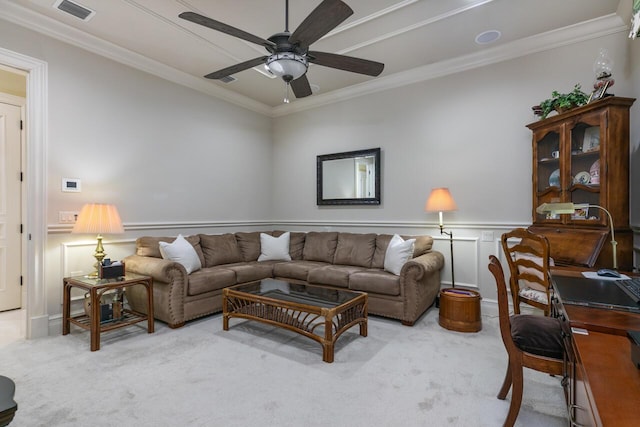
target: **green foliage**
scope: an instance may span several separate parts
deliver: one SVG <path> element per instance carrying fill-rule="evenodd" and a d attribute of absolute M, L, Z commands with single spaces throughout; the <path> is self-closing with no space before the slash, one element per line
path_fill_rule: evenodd
<path fill-rule="evenodd" d="M 562 94 L 557 91 L 552 91 L 552 97 L 541 102 L 539 108 L 541 119 L 545 119 L 553 110 L 566 110 L 586 104 L 589 98 L 589 96 L 581 90 L 581 84 L 576 84 L 571 92 Z"/>

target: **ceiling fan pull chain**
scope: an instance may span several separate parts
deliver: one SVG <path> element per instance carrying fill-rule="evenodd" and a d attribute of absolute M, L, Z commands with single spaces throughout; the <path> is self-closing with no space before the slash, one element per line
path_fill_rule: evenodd
<path fill-rule="evenodd" d="M 289 82 L 285 82 L 285 96 L 283 102 L 286 104 L 290 103 L 289 98 L 289 86 L 290 86 Z"/>

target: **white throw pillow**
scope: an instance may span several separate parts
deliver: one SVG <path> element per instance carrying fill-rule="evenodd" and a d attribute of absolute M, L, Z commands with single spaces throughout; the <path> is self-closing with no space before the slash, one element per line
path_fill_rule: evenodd
<path fill-rule="evenodd" d="M 188 274 L 198 270 L 202 267 L 200 260 L 193 246 L 180 234 L 172 243 L 163 242 L 159 242 L 159 249 L 163 259 L 166 259 L 177 262 L 184 266 Z"/>
<path fill-rule="evenodd" d="M 280 260 L 290 261 L 291 259 L 289 252 L 290 236 L 290 232 L 286 232 L 277 238 L 264 233 L 260 233 L 261 247 L 261 253 L 257 261 Z"/>
<path fill-rule="evenodd" d="M 384 269 L 387 271 L 396 275 L 400 275 L 401 270 L 404 264 L 413 257 L 416 239 L 403 240 L 399 235 L 395 234 L 390 241 L 385 254 L 384 263 Z"/>

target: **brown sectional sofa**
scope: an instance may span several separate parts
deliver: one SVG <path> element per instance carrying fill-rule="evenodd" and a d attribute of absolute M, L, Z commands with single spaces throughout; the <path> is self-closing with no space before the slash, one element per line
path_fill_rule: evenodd
<path fill-rule="evenodd" d="M 443 255 L 431 249 L 433 241 L 432 236 L 411 236 L 416 239 L 413 258 L 406 263 L 398 276 L 384 270 L 384 258 L 391 235 L 364 234 L 337 232 L 290 232 L 289 252 L 292 261 L 257 261 L 261 251 L 260 232 L 239 232 L 219 235 L 197 235 L 185 237 L 195 249 L 203 268 L 188 274 L 181 264 L 163 259 L 159 249 L 159 241 L 172 242 L 175 237 L 139 237 L 136 242 L 136 254 L 125 258 L 127 272 L 149 275 L 154 278 L 154 317 L 174 328 L 181 327 L 187 321 L 218 312 L 222 310 L 222 289 L 237 284 L 269 278 L 275 278 L 297 283 L 304 283 L 367 292 L 369 313 L 401 320 L 404 325 L 412 325 L 433 303 L 440 289 L 440 272 L 444 263 Z M 146 312 L 146 298 L 141 287 L 127 288 L 127 298 L 133 309 Z M 283 231 L 265 232 L 277 238 Z"/>

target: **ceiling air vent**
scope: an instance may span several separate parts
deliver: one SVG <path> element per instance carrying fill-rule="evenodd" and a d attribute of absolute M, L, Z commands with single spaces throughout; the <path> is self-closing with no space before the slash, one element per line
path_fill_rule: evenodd
<path fill-rule="evenodd" d="M 95 11 L 89 9 L 81 5 L 68 0 L 57 0 L 53 6 L 60 10 L 84 21 L 88 21 L 95 15 Z"/>
<path fill-rule="evenodd" d="M 221 78 L 219 80 L 225 83 L 229 83 L 233 82 L 237 80 L 235 77 L 229 75 Z"/>

